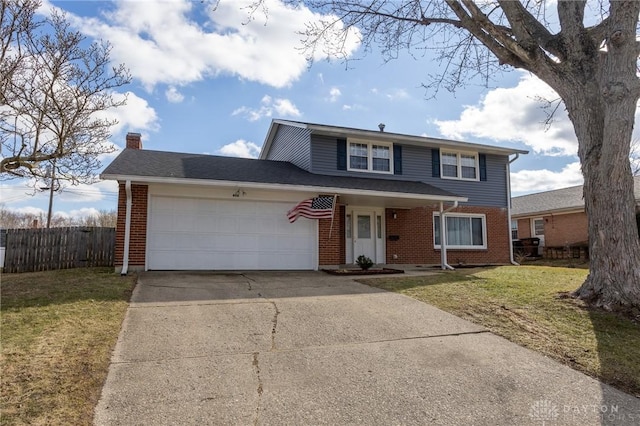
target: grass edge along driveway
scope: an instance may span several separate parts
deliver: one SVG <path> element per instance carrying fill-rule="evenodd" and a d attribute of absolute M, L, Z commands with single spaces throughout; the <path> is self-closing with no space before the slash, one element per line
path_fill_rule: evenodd
<path fill-rule="evenodd" d="M 2 374 L 0 423 L 4 425 L 17 424 L 65 424 L 88 425 L 92 423 L 93 412 L 107 374 L 111 353 L 117 339 L 136 277 L 122 277 L 114 273 L 112 268 L 87 268 L 17 274 L 2 274 L 0 283 L 1 297 L 1 313 L 0 317 L 2 350 L 0 360 Z"/>
<path fill-rule="evenodd" d="M 639 317 L 635 318 L 588 308 L 580 301 L 567 297 L 569 292 L 577 288 L 584 280 L 589 271 L 582 269 L 530 266 L 504 266 L 478 269 L 461 269 L 428 276 L 358 280 L 368 285 L 400 293 L 432 305 L 465 319 L 481 325 L 513 342 L 539 352 L 628 393 L 640 397 L 640 337 L 640 326 Z"/>

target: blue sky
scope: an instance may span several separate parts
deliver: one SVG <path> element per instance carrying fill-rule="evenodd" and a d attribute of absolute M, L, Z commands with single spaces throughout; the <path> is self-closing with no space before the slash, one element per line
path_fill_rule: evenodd
<path fill-rule="evenodd" d="M 124 63 L 131 71 L 133 82 L 122 90 L 129 92 L 127 105 L 109 113 L 120 121 L 113 129 L 112 141 L 121 151 L 127 132 L 141 132 L 145 149 L 256 157 L 264 140 L 272 118 L 278 118 L 375 130 L 381 121 L 389 132 L 433 136 L 530 150 L 512 165 L 512 190 L 515 195 L 581 184 L 576 140 L 565 113 L 560 110 L 550 128 L 544 126 L 546 115 L 539 97 L 552 99 L 556 96 L 548 87 L 528 73 L 507 70 L 494 78 L 489 88 L 476 81 L 454 94 L 442 90 L 431 100 L 421 85 L 440 69 L 429 55 L 415 57 L 406 53 L 387 63 L 376 51 L 364 55 L 354 36 L 347 46 L 351 54 L 348 62 L 316 54 L 311 66 L 305 59 L 298 34 L 307 22 L 321 17 L 305 8 L 289 9 L 278 0 L 266 0 L 270 10 L 267 18 L 258 11 L 250 21 L 245 7 L 252 0 L 221 0 L 216 9 L 210 1 L 62 1 L 44 1 L 43 12 L 53 7 L 66 11 L 74 26 L 89 38 L 109 40 L 113 46 L 111 57 L 114 63 Z M 96 184 L 65 188 L 53 199 L 56 214 L 77 216 L 101 209 L 116 209 L 116 183 L 101 182 Z M 25 182 L 2 182 L 2 203 L 5 208 L 34 212 L 47 210 L 48 194 L 32 196 Z M 108 156 L 103 161 L 105 166 L 114 156 Z"/>

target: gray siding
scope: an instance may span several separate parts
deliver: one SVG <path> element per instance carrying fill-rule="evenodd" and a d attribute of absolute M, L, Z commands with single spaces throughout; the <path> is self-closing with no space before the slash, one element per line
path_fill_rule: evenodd
<path fill-rule="evenodd" d="M 487 165 L 487 181 L 463 181 L 435 178 L 431 177 L 429 168 L 429 178 L 426 182 L 445 190 L 449 191 L 462 196 L 468 197 L 469 201 L 465 205 L 487 206 L 494 207 L 507 207 L 508 203 L 507 194 L 506 165 L 508 161 L 508 157 L 495 155 L 486 155 Z M 431 164 L 431 153 L 429 149 L 429 167 Z"/>
<path fill-rule="evenodd" d="M 350 176 L 352 173 L 337 170 L 337 139 L 335 138 L 312 135 L 310 145 L 312 160 L 310 172 L 318 174 L 336 175 L 343 176 Z"/>
<path fill-rule="evenodd" d="M 280 126 L 276 135 L 273 140 L 268 155 L 266 159 L 280 161 L 287 161 L 309 172 L 311 163 L 310 130 L 291 126 Z"/>
<path fill-rule="evenodd" d="M 402 155 L 403 175 L 395 175 L 337 170 L 337 147 L 335 138 L 316 136 L 311 137 L 311 154 L 312 162 L 310 172 L 318 174 L 363 177 L 415 181 L 421 181 L 463 197 L 470 199 L 465 205 L 496 207 L 507 207 L 507 194 L 506 165 L 508 161 L 508 156 L 486 155 L 487 165 L 487 181 L 461 181 L 436 178 L 432 177 L 431 147 L 421 147 L 406 145 L 402 145 Z"/>

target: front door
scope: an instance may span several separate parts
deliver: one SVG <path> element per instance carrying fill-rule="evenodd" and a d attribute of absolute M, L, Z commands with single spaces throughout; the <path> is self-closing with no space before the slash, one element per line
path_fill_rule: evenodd
<path fill-rule="evenodd" d="M 374 212 L 354 211 L 353 214 L 354 227 L 353 232 L 353 244 L 354 246 L 353 259 L 355 263 L 360 255 L 364 255 L 376 263 L 376 233 L 375 216 Z"/>

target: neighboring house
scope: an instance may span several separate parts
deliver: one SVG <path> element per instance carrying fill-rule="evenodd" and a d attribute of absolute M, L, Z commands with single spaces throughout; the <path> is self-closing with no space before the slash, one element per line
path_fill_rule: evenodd
<path fill-rule="evenodd" d="M 549 257 L 588 257 L 588 227 L 583 196 L 583 187 L 582 185 L 572 187 L 521 196 L 512 198 L 512 239 L 540 238 L 540 254 Z M 634 188 L 638 226 L 640 229 L 640 175 L 634 178 Z"/>
<path fill-rule="evenodd" d="M 364 130 L 273 119 L 259 159 L 253 159 L 143 150 L 139 134 L 127 134 L 127 147 L 106 169 L 100 177 L 120 182 L 116 250 L 116 267 L 123 270 L 185 270 L 314 269 L 353 263 L 363 253 L 379 264 L 449 265 L 468 264 L 503 264 L 512 261 L 509 214 L 509 163 L 525 151 L 425 137 L 396 134 L 380 131 Z M 290 224 L 286 214 L 300 201 L 320 195 L 337 196 L 333 218 L 313 220 L 304 217 Z M 445 245 L 440 242 L 441 212 L 446 219 Z"/>

